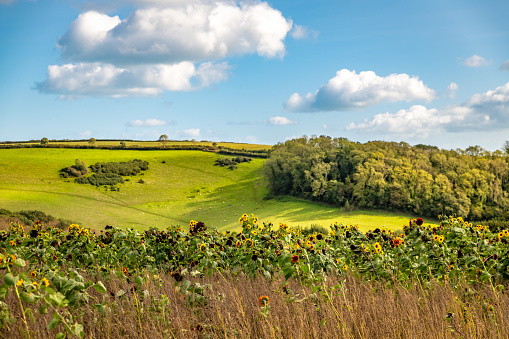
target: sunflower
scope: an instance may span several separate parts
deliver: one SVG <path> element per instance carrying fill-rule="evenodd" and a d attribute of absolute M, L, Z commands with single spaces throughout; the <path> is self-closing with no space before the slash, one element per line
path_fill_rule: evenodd
<path fill-rule="evenodd" d="M 31 284 L 37 287 L 38 287 L 41 285 L 37 282 L 35 281 Z"/>
<path fill-rule="evenodd" d="M 199 245 L 201 246 L 199 247 L 202 252 L 206 250 L 206 244 L 202 243 L 204 244 Z"/>
<path fill-rule="evenodd" d="M 253 247 L 254 243 L 253 240 L 249 239 L 246 239 L 245 241 L 246 245 L 249 241 L 250 245 L 249 243 L 248 247 Z"/>
<path fill-rule="evenodd" d="M 343 266 L 343 270 L 345 270 L 345 272 L 348 268 L 348 265 L 344 264 Z"/>
<path fill-rule="evenodd" d="M 339 258 L 336 258 L 335 260 L 336 264 L 338 264 L 339 265 L 341 261 Z"/>
<path fill-rule="evenodd" d="M 23 283 L 23 279 L 21 279 L 17 281 L 16 286 L 21 286 Z"/>
<path fill-rule="evenodd" d="M 422 218 L 417 218 L 416 220 L 416 224 L 419 226 L 421 226 L 424 222 Z"/>
<path fill-rule="evenodd" d="M 49 282 L 47 278 L 45 277 L 41 280 L 41 284 L 42 283 L 47 287 L 49 286 Z"/>
<path fill-rule="evenodd" d="M 293 255 L 291 258 L 291 262 L 293 263 L 297 263 L 299 260 L 299 256 L 297 255 Z"/>
<path fill-rule="evenodd" d="M 257 235 L 257 231 L 255 230 L 251 231 L 251 232 L 255 237 Z"/>
<path fill-rule="evenodd" d="M 269 305 L 270 301 L 269 297 L 264 295 L 260 296 L 258 301 L 260 306 L 262 307 L 267 306 Z"/>
<path fill-rule="evenodd" d="M 242 245 L 242 242 L 239 240 L 236 241 L 236 245 L 239 249 Z"/>
<path fill-rule="evenodd" d="M 313 251 L 314 250 L 314 246 L 312 243 L 308 248 L 309 251 Z"/>
<path fill-rule="evenodd" d="M 377 242 L 373 245 L 375 253 L 377 253 L 382 252 L 382 248 L 380 244 L 378 243 L 380 242 Z"/>
<path fill-rule="evenodd" d="M 9 243 L 10 243 L 10 246 L 15 246 L 16 244 L 16 242 L 11 240 Z"/>
<path fill-rule="evenodd" d="M 401 238 L 397 237 L 396 237 L 392 239 L 392 244 L 396 247 L 402 244 L 403 242 L 403 240 Z"/>
<path fill-rule="evenodd" d="M 32 278 L 36 278 L 37 274 L 35 271 L 31 271 L 30 275 L 31 275 Z"/>
<path fill-rule="evenodd" d="M 122 270 L 125 275 L 129 275 L 129 271 L 127 267 L 124 266 L 122 269 Z"/>

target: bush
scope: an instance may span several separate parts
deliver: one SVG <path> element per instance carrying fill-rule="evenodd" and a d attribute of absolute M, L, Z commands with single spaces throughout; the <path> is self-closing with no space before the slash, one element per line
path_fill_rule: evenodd
<path fill-rule="evenodd" d="M 0 208 L 0 215 L 11 215 L 14 214 L 10 211 L 6 209 L 2 208 Z"/>
<path fill-rule="evenodd" d="M 237 164 L 245 162 L 249 162 L 253 159 L 251 158 L 240 156 L 236 157 L 230 158 L 225 157 L 216 159 L 215 166 L 227 167 L 232 170 L 237 168 Z"/>
<path fill-rule="evenodd" d="M 112 173 L 117 174 L 121 176 L 133 176 L 138 174 L 142 171 L 148 170 L 148 162 L 137 159 L 127 162 L 118 162 L 98 163 L 90 166 L 91 170 L 96 173 Z"/>
<path fill-rule="evenodd" d="M 115 185 L 118 183 L 123 183 L 124 179 L 120 175 L 113 173 L 96 173 L 91 176 L 87 177 L 83 177 L 75 179 L 75 182 L 82 184 L 89 184 L 97 186 L 108 185 L 110 186 Z"/>
<path fill-rule="evenodd" d="M 35 210 L 28 210 L 26 211 L 21 211 L 17 213 L 18 216 L 23 217 L 32 222 L 37 221 L 41 221 L 45 223 L 55 220 L 55 218 L 50 215 L 48 215 L 41 211 Z"/>
<path fill-rule="evenodd" d="M 80 177 L 88 173 L 88 168 L 85 162 L 79 159 L 75 159 L 75 165 L 71 166 L 68 167 L 60 170 L 60 176 L 63 178 L 76 177 Z"/>

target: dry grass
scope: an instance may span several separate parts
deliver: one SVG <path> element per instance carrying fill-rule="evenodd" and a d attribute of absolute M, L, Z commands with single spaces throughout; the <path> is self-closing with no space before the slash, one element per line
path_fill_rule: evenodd
<path fill-rule="evenodd" d="M 283 279 L 269 280 L 262 278 L 217 275 L 203 278 L 190 278 L 194 283 L 205 284 L 206 305 L 190 305 L 188 297 L 175 291 L 175 280 L 169 275 L 161 274 L 163 283 L 160 287 L 151 279 L 143 286 L 152 297 L 142 299 L 141 294 L 128 293 L 124 298 L 108 297 L 111 311 L 101 314 L 90 304 L 85 305 L 75 314 L 84 314 L 78 321 L 85 326 L 85 338 L 420 338 L 508 338 L 509 300 L 507 294 L 494 294 L 490 286 L 454 288 L 447 284 L 432 283 L 424 289 L 418 283 L 408 287 L 399 286 L 384 288 L 378 283 L 360 281 L 352 276 L 344 277 L 331 276 L 327 280 L 327 295 L 320 291 L 315 293 L 310 288 L 295 281 L 289 281 L 287 293 L 282 290 Z M 19 338 L 26 337 L 20 316 L 18 300 L 12 292 L 5 300 L 19 320 L 0 334 L 0 338 Z M 48 331 L 45 326 L 51 318 L 51 313 L 42 317 L 33 305 L 34 317 L 29 322 L 31 338 L 52 338 L 58 331 Z M 122 279 L 115 278 L 105 284 L 110 292 L 129 290 L 135 285 Z M 160 300 L 161 294 L 169 297 L 165 312 L 150 311 L 156 298 Z M 270 299 L 270 307 L 265 310 L 266 318 L 257 298 L 266 294 Z M 455 314 L 452 318 L 446 319 L 447 314 Z"/>

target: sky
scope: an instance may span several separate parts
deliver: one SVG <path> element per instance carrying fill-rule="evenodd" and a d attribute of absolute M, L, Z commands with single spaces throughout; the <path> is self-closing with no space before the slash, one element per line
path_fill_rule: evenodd
<path fill-rule="evenodd" d="M 173 140 L 202 140 L 274 144 L 305 135 L 341 137 L 360 142 L 380 140 L 432 145 L 447 150 L 478 145 L 489 151 L 501 149 L 509 135 L 509 0 L 392 0 L 308 0 L 239 1 L 231 0 L 0 0 L 0 141 L 17 141 L 42 139 L 118 139 L 157 140 L 163 133 Z"/>

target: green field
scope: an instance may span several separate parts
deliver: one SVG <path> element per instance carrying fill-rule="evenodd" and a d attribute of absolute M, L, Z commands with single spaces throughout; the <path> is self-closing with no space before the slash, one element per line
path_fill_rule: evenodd
<path fill-rule="evenodd" d="M 288 197 L 264 200 L 267 190 L 262 173 L 263 159 L 254 159 L 249 163 L 241 163 L 235 171 L 213 165 L 219 154 L 199 151 L 147 151 L 51 148 L 45 149 L 29 149 L 0 149 L 0 207 L 13 211 L 28 210 L 41 210 L 58 218 L 71 219 L 87 227 L 101 228 L 107 225 L 145 229 L 149 227 L 165 228 L 170 225 L 188 225 L 190 220 L 204 221 L 208 226 L 224 230 L 239 229 L 238 219 L 243 213 L 254 214 L 263 222 L 286 223 L 291 226 L 307 227 L 313 225 L 328 226 L 332 223 L 358 224 L 361 230 L 383 227 L 396 230 L 408 223 L 408 219 L 419 216 L 379 211 L 362 211 L 344 212 L 339 208 Z M 74 183 L 72 179 L 59 178 L 59 170 L 74 164 L 75 159 L 81 159 L 89 165 L 99 162 L 122 161 L 141 159 L 149 162 L 149 170 L 118 186 L 120 191 L 111 191 L 106 188 Z M 426 224 L 436 224 L 437 220 L 426 220 Z M 141 178 L 145 183 L 137 183 Z"/>

